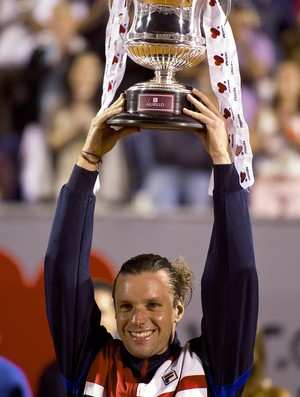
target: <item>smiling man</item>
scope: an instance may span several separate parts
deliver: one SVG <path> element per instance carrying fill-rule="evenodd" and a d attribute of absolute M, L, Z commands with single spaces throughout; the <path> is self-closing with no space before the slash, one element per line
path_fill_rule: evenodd
<path fill-rule="evenodd" d="M 176 325 L 182 317 L 184 309 L 182 300 L 173 303 L 174 298 L 170 289 L 166 288 L 170 282 L 167 272 L 163 270 L 159 270 L 154 273 L 148 271 L 144 271 L 140 274 L 135 275 L 123 273 L 124 268 L 119 276 L 116 284 L 114 298 L 118 333 L 122 340 L 127 351 L 137 358 L 145 358 L 164 353 L 172 342 L 174 340 Z M 137 265 L 141 269 L 143 265 L 139 266 L 139 262 L 146 261 L 148 256 L 148 262 L 152 259 L 151 255 L 145 255 L 136 258 Z M 155 261 L 160 261 L 161 259 L 153 255 Z"/>
<path fill-rule="evenodd" d="M 196 397 L 200 396 L 229 397 L 240 397 L 251 371 L 257 320 L 258 300 L 258 287 L 253 248 L 251 225 L 247 205 L 247 192 L 241 188 L 238 175 L 231 159 L 225 121 L 216 108 L 202 92 L 193 90 L 194 96 L 188 95 L 188 99 L 198 111 L 183 109 L 183 112 L 206 124 L 206 132 L 197 133 L 214 162 L 214 223 L 209 250 L 202 279 L 202 306 L 201 335 L 181 346 L 176 334 L 176 325 L 183 319 L 185 303 L 191 298 L 193 275 L 181 257 L 173 262 L 156 254 L 142 254 L 130 259 L 122 265 L 114 282 L 113 295 L 117 328 L 120 339 L 114 339 L 101 323 L 101 314 L 94 300 L 93 287 L 89 272 L 89 259 L 92 239 L 95 198 L 93 190 L 101 157 L 111 150 L 119 139 L 138 130 L 133 128 L 126 128 L 116 131 L 106 125 L 106 120 L 124 110 L 124 99 L 123 95 L 107 109 L 92 120 L 85 144 L 68 182 L 61 190 L 45 259 L 45 287 L 48 318 L 62 377 L 68 396 L 104 397 Z"/>

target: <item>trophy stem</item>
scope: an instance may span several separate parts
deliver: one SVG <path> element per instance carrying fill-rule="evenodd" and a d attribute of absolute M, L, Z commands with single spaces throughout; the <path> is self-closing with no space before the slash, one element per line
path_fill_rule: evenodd
<path fill-rule="evenodd" d="M 155 73 L 154 82 L 160 85 L 168 86 L 169 85 L 173 85 L 177 83 L 176 79 L 175 78 L 175 73 L 173 69 L 168 69 L 170 70 L 164 69 L 160 69 L 162 70 L 155 70 Z"/>

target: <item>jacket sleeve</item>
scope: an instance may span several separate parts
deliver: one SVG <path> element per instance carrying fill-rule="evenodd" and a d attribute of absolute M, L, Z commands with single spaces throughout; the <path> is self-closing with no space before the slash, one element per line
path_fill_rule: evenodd
<path fill-rule="evenodd" d="M 241 396 L 243 387 L 249 376 L 253 360 L 253 352 L 256 333 L 258 306 L 258 284 L 254 253 L 251 224 L 248 210 L 247 199 L 248 192 L 241 188 L 235 166 L 231 165 L 218 165 L 214 167 L 214 224 L 208 254 L 201 285 L 203 315 L 202 324 L 202 333 L 203 363 L 205 367 L 211 395 L 224 397 Z"/>
<path fill-rule="evenodd" d="M 104 328 L 100 326 L 100 313 L 94 301 L 94 292 L 89 270 L 89 260 L 92 241 L 95 198 L 92 192 L 98 172 L 91 172 L 75 166 L 69 181 L 61 190 L 46 252 L 44 274 L 47 315 L 57 357 L 64 384 L 69 396 L 77 396 L 84 383 L 84 379 L 96 352 L 99 348 L 99 342 L 105 345 L 108 335 Z"/>

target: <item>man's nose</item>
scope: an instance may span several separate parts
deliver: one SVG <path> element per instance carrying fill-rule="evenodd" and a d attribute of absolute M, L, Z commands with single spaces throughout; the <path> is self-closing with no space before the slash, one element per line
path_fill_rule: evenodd
<path fill-rule="evenodd" d="M 144 308 L 138 307 L 134 309 L 133 315 L 131 319 L 131 322 L 136 325 L 141 325 L 145 323 L 147 319 L 147 316 L 146 311 Z"/>

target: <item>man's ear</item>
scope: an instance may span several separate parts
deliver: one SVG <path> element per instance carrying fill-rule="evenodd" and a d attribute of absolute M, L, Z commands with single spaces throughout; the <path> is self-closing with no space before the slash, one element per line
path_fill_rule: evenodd
<path fill-rule="evenodd" d="M 177 303 L 175 308 L 176 312 L 175 319 L 175 323 L 178 323 L 182 318 L 184 314 L 185 309 L 184 304 L 182 299 L 179 299 Z"/>

